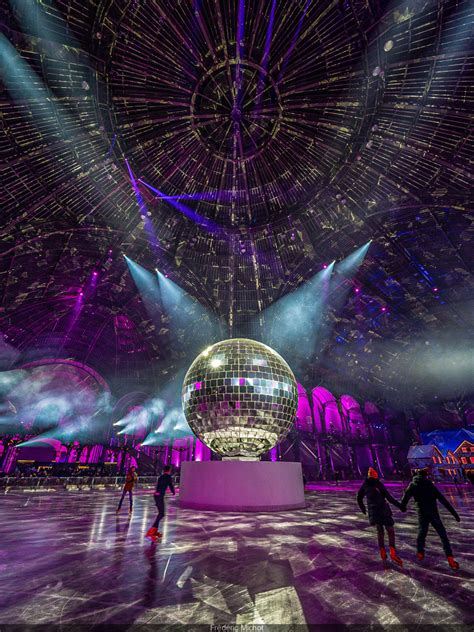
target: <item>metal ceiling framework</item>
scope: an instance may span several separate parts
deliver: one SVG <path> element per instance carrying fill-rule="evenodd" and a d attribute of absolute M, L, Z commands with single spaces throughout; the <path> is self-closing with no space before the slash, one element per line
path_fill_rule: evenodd
<path fill-rule="evenodd" d="M 0 0 L 1 41 L 15 48 L 21 63 L 15 70 L 16 90 L 5 80 L 0 97 L 1 121 L 0 147 L 1 331 L 23 360 L 58 351 L 92 366 L 110 380 L 158 381 L 164 366 L 167 372 L 180 365 L 167 337 L 166 317 L 160 330 L 150 322 L 121 256 L 123 252 L 149 269 L 159 268 L 241 332 L 251 316 L 309 277 L 325 262 L 344 257 L 372 237 L 374 243 L 356 281 L 362 292 L 350 295 L 342 313 L 332 315 L 335 330 L 329 345 L 335 366 L 316 365 L 307 380 L 324 374 L 333 385 L 369 384 L 377 379 L 377 362 L 361 377 L 356 361 L 376 342 L 387 338 L 402 343 L 423 332 L 473 329 L 472 83 L 472 1 L 408 0 L 389 2 L 370 0 L 265 2 L 206 0 L 57 0 L 36 3 L 42 12 L 28 23 L 19 2 Z M 94 270 L 100 272 L 96 290 L 87 294 L 74 329 L 65 335 L 77 296 Z M 141 179 L 167 196 L 181 196 L 179 202 L 204 221 L 193 221 L 174 205 L 140 183 Z M 127 158 L 138 181 L 147 212 L 137 204 L 124 162 Z M 158 254 L 150 247 L 146 224 L 153 226 Z M 2 56 L 2 73 L 10 72 Z"/>

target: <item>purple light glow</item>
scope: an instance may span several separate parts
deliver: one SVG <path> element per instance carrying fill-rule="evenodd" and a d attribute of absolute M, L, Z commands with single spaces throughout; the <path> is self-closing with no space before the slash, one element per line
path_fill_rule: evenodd
<path fill-rule="evenodd" d="M 238 13 L 237 38 L 237 52 L 239 57 L 241 57 L 242 43 L 244 36 L 245 9 L 245 5 L 244 0 L 239 0 Z"/>
<path fill-rule="evenodd" d="M 157 240 L 154 231 L 152 223 L 147 217 L 147 209 L 143 198 L 140 192 L 138 185 L 131 168 L 127 159 L 125 161 L 129 174 L 130 179 L 135 195 L 139 208 L 140 214 L 145 224 L 145 228 L 149 238 L 149 241 L 155 254 L 157 254 Z"/>
<path fill-rule="evenodd" d="M 331 432 L 335 431 L 340 432 L 344 431 L 343 423 L 335 396 L 328 390 L 323 387 L 318 386 L 312 390 L 313 402 L 314 420 L 316 427 L 319 432 Z"/>
<path fill-rule="evenodd" d="M 363 424 L 364 420 L 361 409 L 360 405 L 356 399 L 349 395 L 342 395 L 340 398 L 340 402 L 343 410 L 345 414 L 346 418 L 349 423 L 358 423 Z M 361 428 L 361 433 L 365 433 L 366 429 L 363 425 Z"/>
<path fill-rule="evenodd" d="M 194 460 L 199 461 L 207 461 L 211 460 L 211 450 L 198 439 L 195 440 Z"/>
<path fill-rule="evenodd" d="M 201 193 L 189 194 L 175 195 L 171 196 L 163 195 L 159 196 L 159 198 L 166 201 L 179 200 L 190 200 L 194 201 L 207 200 L 216 200 L 222 194 L 230 196 L 232 192 L 222 191 L 214 191 L 216 192 Z M 145 182 L 141 179 L 139 179 L 140 182 L 146 186 L 147 186 Z"/>
<path fill-rule="evenodd" d="M 234 107 L 238 112 L 241 104 L 242 73 L 240 62 L 241 62 L 243 49 L 244 30 L 245 22 L 245 4 L 244 0 L 239 0 L 238 9 L 238 15 L 236 45 L 237 70 L 236 75 L 236 83 L 237 87 L 236 94 L 234 98 Z"/>
<path fill-rule="evenodd" d="M 268 64 L 268 60 L 270 52 L 271 42 L 272 38 L 274 21 L 276 6 L 276 0 L 272 0 L 272 4 L 270 12 L 270 16 L 268 25 L 267 29 L 265 45 L 263 57 L 261 62 L 261 66 L 266 70 Z"/>
<path fill-rule="evenodd" d="M 270 12 L 270 16 L 266 36 L 265 46 L 261 64 L 261 68 L 257 90 L 255 105 L 255 109 L 260 105 L 261 97 L 265 87 L 265 80 L 266 76 L 271 44 L 273 29 L 276 6 L 276 0 L 272 0 L 272 4 Z"/>
<path fill-rule="evenodd" d="M 195 447 L 194 458 L 195 461 L 202 461 L 203 457 L 203 446 L 202 442 L 198 439 L 196 439 L 196 443 Z"/>
<path fill-rule="evenodd" d="M 291 55 L 297 44 L 298 39 L 302 28 L 303 22 L 309 7 L 311 0 L 307 0 L 305 7 L 301 16 L 290 46 L 286 53 L 284 55 L 281 64 L 281 69 L 278 78 L 278 84 L 282 78 L 288 62 Z"/>
<path fill-rule="evenodd" d="M 221 230 L 219 226 L 213 222 L 195 212 L 190 208 L 169 196 L 167 196 L 156 188 L 140 179 L 139 181 L 149 189 L 157 194 L 162 199 L 170 203 L 174 207 L 194 222 L 202 226 L 210 232 L 217 232 Z"/>

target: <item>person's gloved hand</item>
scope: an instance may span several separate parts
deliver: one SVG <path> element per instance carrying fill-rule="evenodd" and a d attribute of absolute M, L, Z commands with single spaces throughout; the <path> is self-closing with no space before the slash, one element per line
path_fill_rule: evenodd
<path fill-rule="evenodd" d="M 368 511 L 364 508 L 365 509 L 361 509 L 362 513 L 365 515 L 367 512 Z"/>
<path fill-rule="evenodd" d="M 454 516 L 454 517 L 457 522 L 461 522 L 461 520 L 460 516 L 456 513 Z"/>

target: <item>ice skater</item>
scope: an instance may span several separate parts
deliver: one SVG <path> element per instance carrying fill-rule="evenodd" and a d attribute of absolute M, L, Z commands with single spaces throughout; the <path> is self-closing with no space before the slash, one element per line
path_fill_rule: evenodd
<path fill-rule="evenodd" d="M 129 497 L 129 515 L 132 515 L 133 509 L 133 491 L 134 487 L 138 480 L 138 476 L 136 472 L 136 468 L 133 466 L 129 468 L 127 473 L 125 483 L 123 489 L 122 494 L 116 513 L 119 513 L 125 496 L 128 491 Z"/>
<path fill-rule="evenodd" d="M 426 537 L 431 524 L 436 531 L 442 542 L 449 566 L 454 570 L 459 569 L 459 564 L 454 558 L 449 539 L 446 530 L 439 514 L 437 501 L 441 502 L 452 515 L 458 523 L 461 520 L 457 512 L 445 497 L 428 477 L 429 473 L 429 469 L 425 468 L 414 473 L 412 481 L 406 490 L 401 503 L 402 511 L 406 511 L 409 500 L 413 497 L 417 509 L 418 515 L 417 558 L 421 562 L 424 558 Z"/>
<path fill-rule="evenodd" d="M 156 542 L 158 538 L 162 537 L 162 533 L 158 532 L 158 527 L 161 520 L 165 514 L 165 494 L 168 487 L 174 496 L 175 495 L 175 491 L 170 473 L 170 466 L 165 466 L 162 474 L 158 479 L 154 496 L 155 503 L 158 510 L 157 516 L 152 526 L 146 534 L 146 537 Z"/>
<path fill-rule="evenodd" d="M 367 497 L 367 504 L 369 520 L 369 525 L 376 526 L 379 549 L 381 558 L 385 561 L 387 558 L 384 539 L 384 529 L 386 529 L 388 535 L 391 560 L 402 567 L 403 563 L 396 551 L 395 544 L 395 537 L 394 522 L 389 502 L 401 510 L 401 505 L 388 491 L 379 479 L 377 471 L 370 466 L 368 470 L 368 475 L 358 492 L 357 497 L 357 501 L 362 512 L 366 515 L 367 511 L 363 499 Z"/>

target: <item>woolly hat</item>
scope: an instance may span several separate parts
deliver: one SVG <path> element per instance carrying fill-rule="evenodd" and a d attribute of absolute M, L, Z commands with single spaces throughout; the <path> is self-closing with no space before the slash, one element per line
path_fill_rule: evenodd
<path fill-rule="evenodd" d="M 368 477 L 371 478 L 378 478 L 378 474 L 376 470 L 374 468 L 370 467 L 368 469 Z"/>

